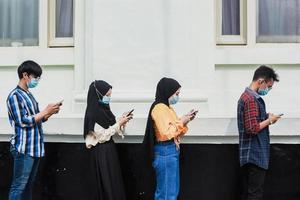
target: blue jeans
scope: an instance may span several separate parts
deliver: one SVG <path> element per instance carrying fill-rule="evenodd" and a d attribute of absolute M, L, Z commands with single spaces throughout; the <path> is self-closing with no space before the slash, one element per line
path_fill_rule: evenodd
<path fill-rule="evenodd" d="M 174 141 L 171 142 L 155 144 L 154 149 L 154 160 L 152 164 L 155 170 L 156 174 L 156 183 L 155 200 L 177 200 L 177 198 L 179 191 L 180 178 L 179 175 L 179 150 L 177 150 Z"/>
<path fill-rule="evenodd" d="M 13 175 L 12 182 L 9 194 L 9 200 L 32 200 L 32 191 L 33 185 L 36 175 L 38 168 L 39 162 L 39 158 L 35 158 L 28 155 L 26 155 L 19 153 L 12 145 L 11 149 L 11 153 L 13 157 L 14 161 Z"/>

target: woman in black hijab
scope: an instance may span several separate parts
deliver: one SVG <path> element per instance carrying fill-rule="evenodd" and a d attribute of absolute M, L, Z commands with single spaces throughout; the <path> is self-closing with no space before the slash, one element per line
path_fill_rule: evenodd
<path fill-rule="evenodd" d="M 123 129 L 125 125 L 132 117 L 132 115 L 127 116 L 125 114 L 116 121 L 114 114 L 111 112 L 109 104 L 110 98 L 112 91 L 112 86 L 106 82 L 101 80 L 97 80 L 90 84 L 87 100 L 87 105 L 84 122 L 84 135 L 86 146 L 90 150 L 92 161 L 92 174 L 93 180 L 90 187 L 92 190 L 91 199 L 96 200 L 124 200 L 126 199 L 123 182 L 118 156 L 116 147 L 112 137 L 113 135 L 117 134 L 123 137 Z"/>
<path fill-rule="evenodd" d="M 165 199 L 172 200 L 176 200 L 179 192 L 179 149 L 180 137 L 187 132 L 187 126 L 188 122 L 194 119 L 196 112 L 192 110 L 186 115 L 185 115 L 180 118 L 179 119 L 171 105 L 178 103 L 181 85 L 176 80 L 169 78 L 162 78 L 157 85 L 156 92 L 156 98 L 150 109 L 148 117 L 147 125 L 143 143 L 144 147 L 147 151 L 148 163 L 151 163 L 155 171 L 156 177 L 156 188 L 154 196 L 155 200 Z"/>

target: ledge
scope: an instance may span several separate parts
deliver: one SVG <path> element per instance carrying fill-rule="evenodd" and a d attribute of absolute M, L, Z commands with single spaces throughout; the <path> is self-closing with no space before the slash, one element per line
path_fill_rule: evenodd
<path fill-rule="evenodd" d="M 184 144 L 238 144 L 238 137 L 237 135 L 233 136 L 222 136 L 212 135 L 193 136 L 187 135 L 183 137 L 182 142 Z M 45 134 L 45 142 L 51 143 L 55 142 L 56 143 L 84 143 L 83 137 L 80 135 L 76 135 L 54 134 Z M 271 135 L 271 144 L 300 144 L 300 136 L 284 135 L 286 136 Z M 138 136 L 127 135 L 126 134 L 124 139 L 120 139 L 119 137 L 114 137 L 115 142 L 118 143 L 142 143 L 143 137 L 142 135 Z M 8 142 L 10 138 L 10 135 L 4 134 L 6 135 L 0 134 L 0 142 Z"/>
<path fill-rule="evenodd" d="M 32 55 L 34 55 L 34 60 L 35 60 L 42 65 L 55 65 L 53 66 L 61 65 L 65 66 L 66 65 L 74 65 L 74 48 L 53 48 L 31 47 L 0 47 L 1 62 L 1 66 L 18 66 L 22 61 L 33 57 Z"/>
<path fill-rule="evenodd" d="M 129 91 L 115 91 L 114 89 L 113 95 L 112 102 L 119 103 L 148 103 L 154 101 L 154 92 L 147 92 L 133 91 L 135 92 Z M 187 94 L 183 94 L 181 98 L 180 99 L 181 102 L 194 102 L 198 103 L 207 102 L 209 98 L 199 95 L 195 95 L 196 92 L 190 92 Z M 87 96 L 87 92 L 82 92 L 75 94 L 74 99 L 76 103 L 85 103 L 86 101 Z"/>
<path fill-rule="evenodd" d="M 236 119 L 234 118 L 196 118 L 189 126 L 189 131 L 183 138 L 183 143 L 212 143 L 220 144 L 224 143 L 233 144 L 238 143 L 238 135 Z M 52 142 L 79 143 L 83 142 L 83 118 L 78 116 L 77 117 L 61 118 L 48 119 L 50 120 L 44 124 L 45 140 L 47 142 Z M 284 118 L 271 127 L 271 142 L 274 143 L 300 144 L 300 118 Z M 127 143 L 140 143 L 143 137 L 146 125 L 146 117 L 141 117 L 135 118 L 127 125 L 125 132 L 125 139 L 116 138 L 116 142 Z M 8 118 L 0 118 L 0 121 L 5 122 L 0 128 L 0 141 L 8 141 L 9 137 L 11 136 L 12 130 L 8 123 Z"/>

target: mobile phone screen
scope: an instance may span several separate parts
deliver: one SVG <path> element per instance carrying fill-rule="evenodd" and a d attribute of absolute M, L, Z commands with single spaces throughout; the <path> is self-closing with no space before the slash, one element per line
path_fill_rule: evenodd
<path fill-rule="evenodd" d="M 64 100 L 62 100 L 58 102 L 57 105 L 61 106 Z"/>
<path fill-rule="evenodd" d="M 195 115 L 198 113 L 198 110 L 196 110 L 192 113 L 190 114 Z"/>
<path fill-rule="evenodd" d="M 126 116 L 127 116 L 127 117 L 131 115 L 134 110 L 133 108 Z"/>

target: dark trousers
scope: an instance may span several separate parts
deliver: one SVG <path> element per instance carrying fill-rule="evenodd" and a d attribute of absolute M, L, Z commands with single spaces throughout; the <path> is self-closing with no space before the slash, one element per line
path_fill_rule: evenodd
<path fill-rule="evenodd" d="M 262 200 L 263 194 L 263 188 L 265 179 L 266 171 L 266 170 L 257 166 L 253 164 L 250 163 L 243 166 L 242 167 L 242 179 L 243 183 L 242 200 Z"/>

